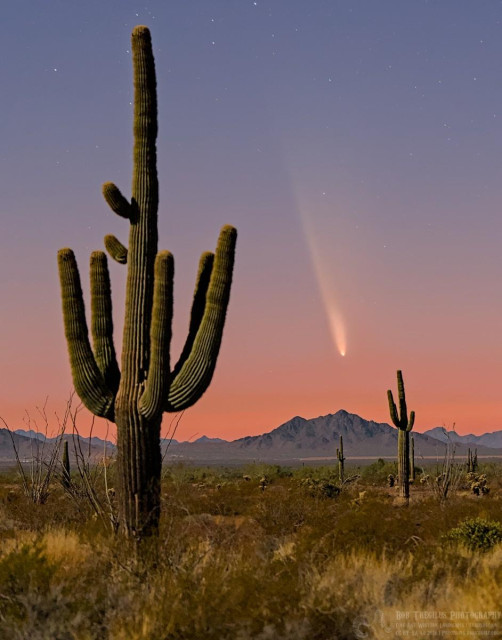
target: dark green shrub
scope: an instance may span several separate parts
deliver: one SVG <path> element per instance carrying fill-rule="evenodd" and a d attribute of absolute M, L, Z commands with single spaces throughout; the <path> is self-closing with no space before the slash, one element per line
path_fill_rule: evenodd
<path fill-rule="evenodd" d="M 361 477 L 364 482 L 368 483 L 386 485 L 388 484 L 388 476 L 392 475 L 396 478 L 398 474 L 397 469 L 397 463 L 393 461 L 386 461 L 380 457 L 376 462 L 364 467 L 361 472 Z"/>
<path fill-rule="evenodd" d="M 469 518 L 460 523 L 458 527 L 454 528 L 448 533 L 444 537 L 447 541 L 456 542 L 463 545 L 473 551 L 478 551 L 485 552 L 502 542 L 502 525 L 500 522 L 483 519 L 484 518 Z"/>
<path fill-rule="evenodd" d="M 319 479 L 315 478 L 305 478 L 300 481 L 300 486 L 306 489 L 311 497 L 333 498 L 340 494 L 340 489 L 335 482 L 333 478 L 323 478 Z"/>

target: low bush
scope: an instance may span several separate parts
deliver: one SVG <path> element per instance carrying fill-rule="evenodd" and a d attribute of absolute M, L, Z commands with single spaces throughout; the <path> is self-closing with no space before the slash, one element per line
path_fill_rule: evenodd
<path fill-rule="evenodd" d="M 469 518 L 465 520 L 445 535 L 446 540 L 452 542 L 457 542 L 472 551 L 486 552 L 502 542 L 502 524 L 497 521 L 492 521 L 478 517 L 476 518 Z"/>
<path fill-rule="evenodd" d="M 398 472 L 397 463 L 392 461 L 386 461 L 380 457 L 377 461 L 363 468 L 361 472 L 361 477 L 364 482 L 383 486 L 388 484 L 388 475 L 394 475 L 397 479 Z"/>

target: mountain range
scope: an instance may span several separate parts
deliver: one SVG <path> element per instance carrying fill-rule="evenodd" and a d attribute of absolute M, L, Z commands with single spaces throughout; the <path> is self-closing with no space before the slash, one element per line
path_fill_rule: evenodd
<path fill-rule="evenodd" d="M 451 442 L 469 445 L 476 447 L 482 446 L 492 448 L 502 448 L 502 430 L 478 435 L 470 434 L 462 436 L 453 431 L 447 431 L 441 427 L 436 427 L 424 433 L 443 442 L 447 442 L 449 438 Z"/>
<path fill-rule="evenodd" d="M 304 461 L 335 458 L 340 436 L 343 436 L 344 452 L 347 459 L 386 457 L 396 458 L 398 430 L 388 424 L 369 421 L 341 409 L 334 414 L 308 419 L 297 416 L 269 432 L 256 436 L 249 436 L 230 441 L 203 436 L 192 442 L 182 442 L 166 439 L 161 442 L 166 461 L 221 462 L 270 461 Z M 454 445 L 456 454 L 465 456 L 469 447 L 476 447 L 480 456 L 502 456 L 502 431 L 479 435 L 460 436 L 453 431 L 447 432 L 439 426 L 424 433 L 413 432 L 416 459 L 443 456 L 447 440 Z M 19 430 L 13 433 L 22 460 L 28 458 L 33 454 L 34 443 L 39 449 L 45 437 L 38 433 Z M 90 447 L 91 456 L 98 458 L 103 456 L 105 444 L 108 455 L 115 451 L 115 445 L 93 437 L 89 443 L 89 439 L 82 439 L 86 447 Z M 6 429 L 0 429 L 0 460 L 13 459 L 12 442 Z M 48 445 L 55 439 L 47 439 Z M 73 438 L 70 434 L 64 438 Z"/>

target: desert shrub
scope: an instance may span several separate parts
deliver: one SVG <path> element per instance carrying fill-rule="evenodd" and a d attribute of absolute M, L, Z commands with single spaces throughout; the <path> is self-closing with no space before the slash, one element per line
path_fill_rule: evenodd
<path fill-rule="evenodd" d="M 283 486 L 271 486 L 263 493 L 252 509 L 251 514 L 267 534 L 278 536 L 289 534 L 294 532 L 308 520 L 312 512 L 316 508 L 315 503 L 300 491 L 290 492 Z"/>
<path fill-rule="evenodd" d="M 293 472 L 291 468 L 285 466 L 262 463 L 256 463 L 252 464 L 248 464 L 241 467 L 240 476 L 247 475 L 253 479 L 265 476 L 271 481 L 292 477 L 293 476 Z"/>
<path fill-rule="evenodd" d="M 312 478 L 319 479 L 329 477 L 338 478 L 338 463 L 331 465 L 309 466 L 310 465 L 299 467 L 293 471 L 293 477 L 298 480 L 306 478 Z"/>
<path fill-rule="evenodd" d="M 237 479 L 241 476 L 241 470 L 237 467 L 232 468 L 226 467 L 211 467 L 207 466 L 203 467 L 198 467 L 177 462 L 165 465 L 162 472 L 162 477 L 163 481 L 169 481 L 176 484 L 191 483 L 200 483 L 213 484 L 223 481 L 229 481 Z"/>
<path fill-rule="evenodd" d="M 300 481 L 300 486 L 306 490 L 312 497 L 329 498 L 333 498 L 339 495 L 340 490 L 334 478 L 316 479 L 318 478 L 305 478 Z"/>
<path fill-rule="evenodd" d="M 479 517 L 475 518 L 469 518 L 460 523 L 456 528 L 454 528 L 444 536 L 447 541 L 456 542 L 464 546 L 473 551 L 478 551 L 485 552 L 491 549 L 496 545 L 502 542 L 502 525 L 500 522 L 488 520 Z"/>
<path fill-rule="evenodd" d="M 43 534 L 23 532 L 22 543 L 15 540 L 7 541 L 0 554 L 0 640 L 23 640 L 29 638 L 35 640 L 73 640 L 77 638 L 105 638 L 101 623 L 104 618 L 104 606 L 107 588 L 107 566 L 105 562 L 97 562 L 101 555 L 79 541 L 78 537 L 61 529 Z M 98 541 L 95 535 L 92 541 Z"/>
<path fill-rule="evenodd" d="M 301 474 L 297 481 L 298 485 L 309 495 L 316 498 L 334 498 L 340 494 L 340 484 L 338 470 L 331 467 L 323 467 L 312 473 Z"/>
<path fill-rule="evenodd" d="M 0 560 L 0 583 L 5 598 L 4 602 L 14 611 L 18 608 L 17 597 L 29 590 L 45 594 L 49 588 L 52 570 L 44 555 L 42 546 L 38 544 L 23 544 L 19 549 L 15 548 Z"/>
<path fill-rule="evenodd" d="M 389 461 L 379 458 L 377 461 L 363 468 L 361 472 L 361 477 L 363 481 L 370 484 L 387 485 L 388 483 L 388 476 L 391 475 L 397 477 L 397 463 Z"/>
<path fill-rule="evenodd" d="M 90 509 L 85 509 L 85 504 L 80 508 L 66 495 L 60 486 L 56 485 L 52 486 L 50 496 L 45 504 L 34 504 L 22 491 L 19 484 L 10 490 L 3 500 L 0 497 L 0 502 L 5 520 L 15 523 L 16 527 L 27 528 L 33 531 L 41 531 L 58 524 L 64 525 L 82 524 L 86 522 L 90 515 Z"/>

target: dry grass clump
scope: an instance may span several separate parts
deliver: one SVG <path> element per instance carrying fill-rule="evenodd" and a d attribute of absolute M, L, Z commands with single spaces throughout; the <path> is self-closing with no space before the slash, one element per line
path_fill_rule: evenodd
<path fill-rule="evenodd" d="M 447 534 L 469 517 L 500 521 L 500 502 L 497 490 L 479 499 L 458 498 L 441 505 L 433 496 L 422 495 L 406 509 L 397 507 L 391 489 L 361 482 L 331 498 L 308 490 L 302 481 L 307 473 L 290 474 L 272 469 L 230 473 L 177 469 L 164 480 L 163 518 L 159 540 L 144 545 L 140 558 L 129 545 L 111 535 L 99 520 L 81 511 L 55 487 L 38 523 L 22 494 L 14 499 L 0 482 L 0 640 L 248 640 L 314 640 L 421 637 L 417 620 L 412 634 L 398 618 L 400 613 L 465 611 L 496 612 L 502 597 L 502 544 L 483 554 L 453 542 L 443 547 Z M 466 621 L 452 621 L 451 639 L 464 637 Z M 268 482 L 264 491 L 258 483 L 265 474 Z"/>
<path fill-rule="evenodd" d="M 341 638 L 401 639 L 412 637 L 430 637 L 419 626 L 432 617 L 429 629 L 439 628 L 440 621 L 451 626 L 449 636 L 456 639 L 481 636 L 476 634 L 475 618 L 492 620 L 490 637 L 500 637 L 502 630 L 501 620 L 491 618 L 491 614 L 498 612 L 502 598 L 502 548 L 493 553 L 484 557 L 471 555 L 459 564 L 449 555 L 436 554 L 434 567 L 425 579 L 417 579 L 416 572 L 418 560 L 413 554 L 400 554 L 396 557 L 374 555 L 354 552 L 346 556 L 336 556 L 320 571 L 312 571 L 308 576 L 310 590 L 303 605 L 311 611 L 312 627 L 329 633 L 329 620 Z M 465 616 L 451 614 L 474 614 L 466 623 Z"/>

